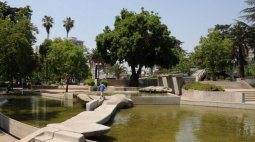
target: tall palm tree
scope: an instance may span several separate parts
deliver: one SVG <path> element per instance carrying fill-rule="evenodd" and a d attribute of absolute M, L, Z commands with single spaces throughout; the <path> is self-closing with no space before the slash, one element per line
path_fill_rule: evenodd
<path fill-rule="evenodd" d="M 230 33 L 231 38 L 233 41 L 233 53 L 236 58 L 237 56 L 237 59 L 239 67 L 239 73 L 241 78 L 245 77 L 244 76 L 244 69 L 245 59 L 248 55 L 249 48 L 254 49 L 255 45 L 255 38 L 254 40 L 255 34 L 255 28 L 243 22 L 239 21 L 232 27 L 231 26 Z"/>
<path fill-rule="evenodd" d="M 43 20 L 42 18 L 43 25 L 46 29 L 47 34 L 47 38 L 49 39 L 50 29 L 53 25 L 54 21 L 53 23 L 53 18 L 50 16 L 44 16 Z"/>
<path fill-rule="evenodd" d="M 245 1 L 250 7 L 243 9 L 245 10 L 240 11 L 246 15 L 240 16 L 249 22 L 253 23 L 254 25 L 255 23 L 255 0 L 247 0 Z"/>
<path fill-rule="evenodd" d="M 74 24 L 74 20 L 71 19 L 71 17 L 67 17 L 66 20 L 63 21 L 64 25 L 62 25 L 66 28 L 67 36 L 67 40 L 68 38 L 68 34 L 71 29 L 72 27 L 73 29 Z"/>

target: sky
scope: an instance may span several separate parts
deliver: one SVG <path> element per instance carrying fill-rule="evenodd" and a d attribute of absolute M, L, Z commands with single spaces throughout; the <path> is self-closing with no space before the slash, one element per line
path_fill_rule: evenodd
<path fill-rule="evenodd" d="M 59 37 L 63 38 L 66 37 L 66 31 L 63 26 L 63 22 L 67 17 L 71 17 L 75 21 L 74 26 L 69 33 L 69 37 L 77 37 L 78 40 L 82 40 L 87 48 L 91 49 L 96 47 L 95 39 L 97 35 L 103 32 L 104 27 L 108 25 L 112 28 L 115 20 L 115 16 L 120 15 L 120 11 L 124 8 L 130 11 L 140 12 L 143 6 L 145 10 L 157 12 L 161 18 L 161 22 L 167 25 L 173 36 L 183 42 L 182 47 L 186 51 L 190 52 L 194 51 L 194 47 L 198 44 L 201 36 L 206 36 L 209 28 L 213 28 L 217 24 L 231 24 L 235 23 L 235 20 L 239 20 L 241 15 L 240 11 L 247 7 L 246 3 L 242 0 L 6 0 L 8 5 L 15 7 L 22 7 L 29 5 L 33 11 L 32 21 L 39 30 L 39 34 L 36 35 L 37 39 L 36 46 L 41 44 L 47 36 L 46 30 L 42 25 L 42 19 L 45 15 L 50 16 L 54 19 L 54 24 L 50 32 L 50 38 L 53 39 Z"/>

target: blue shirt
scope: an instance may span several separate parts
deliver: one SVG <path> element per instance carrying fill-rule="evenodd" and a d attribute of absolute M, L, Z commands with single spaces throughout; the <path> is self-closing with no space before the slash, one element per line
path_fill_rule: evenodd
<path fill-rule="evenodd" d="M 106 86 L 104 84 L 100 84 L 99 87 L 99 91 L 103 92 L 105 90 Z"/>

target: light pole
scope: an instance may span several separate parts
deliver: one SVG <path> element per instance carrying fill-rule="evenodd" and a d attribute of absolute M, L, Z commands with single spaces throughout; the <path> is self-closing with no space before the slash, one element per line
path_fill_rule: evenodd
<path fill-rule="evenodd" d="M 233 64 L 232 69 L 232 81 L 234 81 L 234 76 L 235 64 L 236 66 L 237 59 L 234 57 L 231 62 Z"/>

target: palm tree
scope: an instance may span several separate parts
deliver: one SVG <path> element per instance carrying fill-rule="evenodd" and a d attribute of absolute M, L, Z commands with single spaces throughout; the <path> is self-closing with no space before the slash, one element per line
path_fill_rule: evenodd
<path fill-rule="evenodd" d="M 254 41 L 255 33 L 255 28 L 246 24 L 246 23 L 239 21 L 232 27 L 231 26 L 230 33 L 231 38 L 233 41 L 233 56 L 235 56 L 236 57 L 238 62 L 239 68 L 240 77 L 243 78 L 244 76 L 244 69 L 245 59 L 248 55 L 248 50 L 253 48 L 254 50 L 255 44 L 255 39 Z"/>
<path fill-rule="evenodd" d="M 251 7 L 246 8 L 240 12 L 245 13 L 245 14 L 246 15 L 240 16 L 249 22 L 252 22 L 254 25 L 255 21 L 255 0 L 246 0 L 245 2 Z"/>
<path fill-rule="evenodd" d="M 44 16 L 43 20 L 42 18 L 43 25 L 46 29 L 47 35 L 48 33 L 47 37 L 49 40 L 50 28 L 52 27 L 54 22 L 53 23 L 53 18 L 50 16 Z"/>
<path fill-rule="evenodd" d="M 124 67 L 124 66 L 117 63 L 118 64 L 114 64 L 111 70 L 111 72 L 115 75 L 117 79 L 119 79 L 121 74 L 126 72 L 126 67 Z"/>
<path fill-rule="evenodd" d="M 71 17 L 67 17 L 66 20 L 62 21 L 64 22 L 64 25 L 62 25 L 66 28 L 67 34 L 67 40 L 68 38 L 68 34 L 71 29 L 72 27 L 73 29 L 74 24 L 74 20 L 71 19 Z"/>

